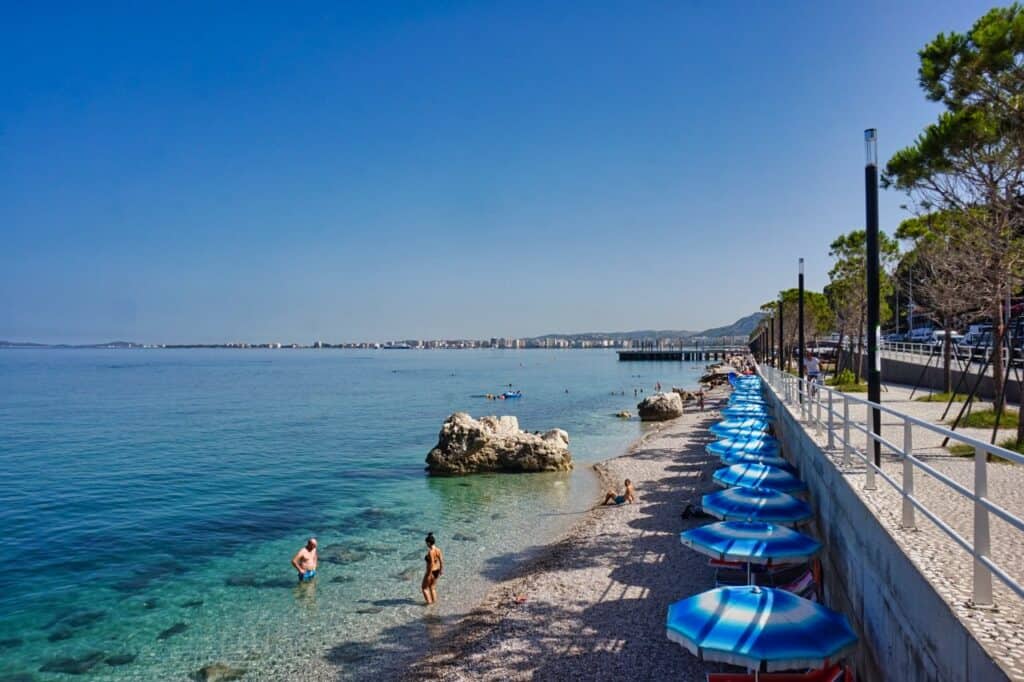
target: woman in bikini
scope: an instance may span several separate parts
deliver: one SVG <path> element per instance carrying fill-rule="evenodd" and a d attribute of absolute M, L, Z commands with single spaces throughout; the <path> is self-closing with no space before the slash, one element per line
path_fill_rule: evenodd
<path fill-rule="evenodd" d="M 425 541 L 428 547 L 428 551 L 425 556 L 426 570 L 421 586 L 423 595 L 428 605 L 435 603 L 437 599 L 436 586 L 437 580 L 443 573 L 443 554 L 440 548 L 435 545 L 435 539 L 432 532 L 426 536 Z"/>

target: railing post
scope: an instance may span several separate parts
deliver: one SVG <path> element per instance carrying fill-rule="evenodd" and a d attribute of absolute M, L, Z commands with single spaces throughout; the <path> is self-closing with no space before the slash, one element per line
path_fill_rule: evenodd
<path fill-rule="evenodd" d="M 852 451 L 850 428 L 849 397 L 845 392 L 843 395 L 843 465 L 848 467 L 851 463 L 851 449 Z"/>
<path fill-rule="evenodd" d="M 828 434 L 828 449 L 830 450 L 834 449 L 834 391 L 829 390 L 828 393 L 828 423 L 827 428 Z"/>
<path fill-rule="evenodd" d="M 979 557 L 989 557 L 991 548 L 990 543 L 989 511 L 978 501 L 987 497 L 987 451 L 976 447 L 974 466 L 974 517 L 973 544 L 974 548 L 972 606 L 990 606 L 992 602 L 992 575 L 988 568 L 980 561 Z"/>
<path fill-rule="evenodd" d="M 905 530 L 915 528 L 915 511 L 911 499 L 914 493 L 914 488 L 912 430 L 911 421 L 904 419 L 903 469 L 903 476 L 902 485 L 903 489 L 902 512 L 902 526 Z"/>
<path fill-rule="evenodd" d="M 821 435 L 821 428 L 822 424 L 821 417 L 821 398 L 820 393 L 817 389 L 817 383 L 813 384 L 814 389 L 813 398 L 815 405 L 816 414 L 815 421 L 815 433 L 819 438 Z"/>
<path fill-rule="evenodd" d="M 800 399 L 801 415 L 802 421 L 806 423 L 810 418 L 810 406 L 808 402 L 809 398 L 807 388 L 806 379 L 802 378 L 798 378 L 798 388 Z"/>
<path fill-rule="evenodd" d="M 864 460 L 866 468 L 865 475 L 866 475 L 864 489 L 867 490 L 876 490 L 875 474 L 872 453 L 874 448 L 874 444 L 872 428 L 872 422 L 873 412 L 871 402 L 866 402 L 866 418 L 865 423 L 866 447 Z"/>

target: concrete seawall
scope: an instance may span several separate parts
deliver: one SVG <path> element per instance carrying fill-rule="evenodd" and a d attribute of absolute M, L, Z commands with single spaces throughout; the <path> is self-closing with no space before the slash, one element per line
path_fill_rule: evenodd
<path fill-rule="evenodd" d="M 822 557 L 824 587 L 828 603 L 848 615 L 862 639 L 853 661 L 862 680 L 920 681 L 1000 681 L 1009 679 L 970 633 L 950 607 L 915 566 L 838 469 L 766 383 L 766 394 L 777 416 L 776 431 L 783 448 L 809 486 L 817 535 L 825 547 Z"/>

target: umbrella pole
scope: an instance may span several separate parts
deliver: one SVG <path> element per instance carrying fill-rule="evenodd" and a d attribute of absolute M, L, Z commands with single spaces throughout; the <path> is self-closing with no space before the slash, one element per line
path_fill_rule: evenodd
<path fill-rule="evenodd" d="M 748 586 L 753 584 L 752 579 L 752 565 L 749 560 L 747 563 L 747 581 Z"/>

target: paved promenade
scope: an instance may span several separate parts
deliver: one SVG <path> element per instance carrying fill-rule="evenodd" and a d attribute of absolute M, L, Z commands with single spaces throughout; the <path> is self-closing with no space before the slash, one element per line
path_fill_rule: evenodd
<path fill-rule="evenodd" d="M 827 431 L 816 437 L 812 421 L 804 426 L 915 564 L 974 634 L 985 649 L 1014 680 L 1024 680 L 1024 602 L 995 578 L 993 591 L 996 609 L 977 609 L 966 606 L 971 596 L 973 559 L 919 511 L 916 515 L 917 530 L 901 529 L 901 495 L 880 476 L 876 476 L 877 490 L 865 491 L 864 465 L 855 455 L 849 468 L 842 465 L 841 431 L 836 432 L 836 449 L 827 452 Z M 973 505 L 969 500 L 920 469 L 915 469 L 915 497 L 961 535 L 971 541 L 973 533 Z M 913 427 L 912 433 L 915 456 L 970 490 L 974 488 L 973 456 L 955 456 L 941 446 L 942 436 L 924 428 Z M 1024 517 L 1024 467 L 1007 463 L 989 463 L 988 498 L 1018 517 Z M 991 514 L 992 559 L 1018 582 L 1024 582 L 1024 534 Z M 894 409 L 933 423 L 939 422 L 945 403 L 910 401 L 910 387 L 887 385 L 882 395 L 882 403 Z M 903 421 L 883 413 L 883 437 L 894 444 L 903 445 Z M 902 461 L 892 456 L 884 456 L 882 469 L 897 482 L 902 479 Z M 961 433 L 989 442 L 991 429 L 957 429 Z M 851 431 L 851 440 L 860 451 L 865 450 L 865 434 Z M 1004 429 L 997 441 L 1015 434 L 1014 430 Z M 799 407 L 794 405 L 788 408 L 799 417 Z M 864 415 L 857 413 L 850 416 L 863 422 Z M 956 416 L 957 403 L 947 419 Z"/>

